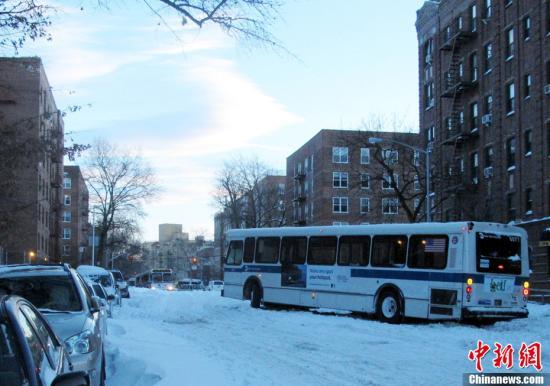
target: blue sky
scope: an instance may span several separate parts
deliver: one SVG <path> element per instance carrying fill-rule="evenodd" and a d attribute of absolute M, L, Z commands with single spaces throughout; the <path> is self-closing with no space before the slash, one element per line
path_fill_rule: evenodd
<path fill-rule="evenodd" d="M 76 142 L 90 143 L 97 138 L 104 138 L 122 147 L 137 148 L 155 169 L 164 192 L 157 200 L 144 206 L 148 215 L 142 222 L 143 237 L 147 240 L 157 240 L 159 223 L 181 223 L 187 233 L 212 235 L 214 207 L 210 198 L 216 173 L 225 160 L 238 155 L 257 156 L 275 169 L 284 170 L 287 157 L 321 129 L 358 128 L 363 120 L 373 115 L 398 115 L 416 128 L 418 120 L 417 49 L 414 23 L 417 9 L 423 4 L 418 0 L 397 0 L 393 1 L 349 0 L 337 3 L 326 0 L 289 0 L 280 11 L 282 19 L 273 26 L 273 32 L 296 57 L 232 40 L 212 26 L 199 31 L 191 25 L 182 26 L 177 17 L 167 14 L 166 19 L 178 37 L 174 36 L 141 1 L 116 2 L 110 9 L 87 7 L 82 10 L 71 2 L 61 3 L 61 8 L 55 17 L 51 41 L 29 44 L 21 54 L 41 56 L 59 108 L 77 104 L 85 106 L 80 112 L 68 115 L 65 120 L 66 131 L 74 132 Z"/>

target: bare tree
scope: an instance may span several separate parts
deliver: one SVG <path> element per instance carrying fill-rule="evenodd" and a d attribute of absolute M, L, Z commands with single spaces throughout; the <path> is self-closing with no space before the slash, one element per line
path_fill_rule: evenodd
<path fill-rule="evenodd" d="M 207 25 L 217 25 L 231 37 L 243 40 L 281 48 L 282 46 L 270 31 L 271 24 L 279 17 L 277 10 L 282 4 L 282 0 L 143 0 L 147 7 L 160 18 L 161 22 L 170 28 L 164 17 L 167 10 L 174 12 L 181 17 L 182 24 L 191 23 L 201 28 Z M 48 29 L 51 24 L 50 16 L 55 10 L 55 6 L 41 3 L 35 0 L 0 0 L 0 48 L 8 47 L 16 51 L 22 47 L 28 39 L 33 40 L 41 38 L 51 39 Z M 96 2 L 103 6 L 109 6 L 113 0 L 100 0 Z"/>
<path fill-rule="evenodd" d="M 131 221 L 134 217 L 145 216 L 141 204 L 156 197 L 160 191 L 156 183 L 154 173 L 150 166 L 139 156 L 128 151 L 121 151 L 115 146 L 104 141 L 96 141 L 91 150 L 84 168 L 84 174 L 90 193 L 90 201 L 99 213 L 99 218 L 97 226 L 97 234 L 99 239 L 98 252 L 98 257 L 105 267 L 108 259 L 107 251 L 110 242 L 108 237 L 127 232 L 136 224 Z"/>
<path fill-rule="evenodd" d="M 39 38 L 51 38 L 47 30 L 51 23 L 49 16 L 53 8 L 35 0 L 0 0 L 0 48 L 4 48 L 8 47 L 17 52 L 24 44 L 28 39 L 35 40 Z"/>
<path fill-rule="evenodd" d="M 213 200 L 215 205 L 225 216 L 232 228 L 251 227 L 268 227 L 285 225 L 284 209 L 282 202 L 282 193 L 275 182 L 271 181 L 269 177 L 273 174 L 265 164 L 256 158 L 246 159 L 241 157 L 225 162 L 216 179 Z"/>

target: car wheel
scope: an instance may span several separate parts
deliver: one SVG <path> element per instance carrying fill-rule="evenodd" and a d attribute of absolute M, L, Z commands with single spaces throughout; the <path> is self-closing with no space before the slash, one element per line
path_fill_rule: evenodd
<path fill-rule="evenodd" d="M 403 317 L 402 304 L 400 297 L 392 290 L 386 290 L 380 294 L 377 305 L 377 316 L 380 321 L 388 323 L 397 324 L 401 322 Z"/>
<path fill-rule="evenodd" d="M 250 295 L 250 304 L 252 308 L 259 308 L 261 304 L 261 290 L 259 286 L 255 283 L 254 282 L 251 286 Z"/>

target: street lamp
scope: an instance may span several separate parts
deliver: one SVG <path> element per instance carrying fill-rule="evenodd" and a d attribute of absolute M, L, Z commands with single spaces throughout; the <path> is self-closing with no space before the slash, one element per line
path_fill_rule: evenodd
<path fill-rule="evenodd" d="M 32 263 L 32 258 L 36 256 L 36 253 L 34 251 L 30 250 L 28 253 L 29 260 L 29 264 Z"/>
<path fill-rule="evenodd" d="M 394 143 L 421 153 L 425 154 L 426 172 L 426 221 L 429 222 L 431 221 L 431 208 L 430 177 L 431 153 L 433 149 L 433 145 L 432 142 L 428 142 L 427 148 L 425 150 L 394 139 L 385 138 L 369 137 L 367 141 L 371 144 L 377 144 L 383 142 L 387 142 Z"/>

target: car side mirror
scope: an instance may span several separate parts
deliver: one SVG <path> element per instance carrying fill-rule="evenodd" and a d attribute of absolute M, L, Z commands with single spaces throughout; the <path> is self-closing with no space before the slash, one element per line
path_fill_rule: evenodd
<path fill-rule="evenodd" d="M 111 301 L 115 299 L 115 296 L 111 294 L 109 294 L 108 296 L 107 294 L 107 298 L 110 302 Z"/>
<path fill-rule="evenodd" d="M 88 375 L 84 372 L 70 372 L 72 373 L 67 373 L 57 376 L 53 381 L 51 385 L 54 386 L 90 386 L 90 381 Z"/>
<path fill-rule="evenodd" d="M 92 304 L 91 310 L 90 308 L 91 313 L 95 313 L 100 311 L 100 300 L 96 297 L 95 296 L 91 298 L 91 306 Z"/>

